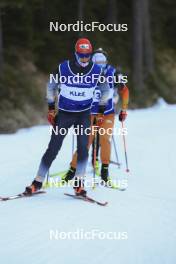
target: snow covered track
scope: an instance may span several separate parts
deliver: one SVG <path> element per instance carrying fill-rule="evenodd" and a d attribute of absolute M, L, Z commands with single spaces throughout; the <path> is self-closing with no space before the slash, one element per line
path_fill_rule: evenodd
<path fill-rule="evenodd" d="M 64 196 L 64 192 L 73 192 L 69 187 L 47 189 L 47 195 L 40 195 L 30 199 L 20 199 L 6 203 L 0 203 L 0 263 L 5 264 L 56 264 L 60 263 L 69 264 L 112 264 L 116 263 L 123 264 L 175 264 L 176 256 L 175 246 L 176 242 L 176 194 L 175 190 L 176 182 L 175 172 L 176 168 L 175 155 L 176 143 L 175 139 L 176 131 L 175 117 L 176 111 L 176 106 L 163 105 L 144 110 L 130 111 L 126 125 L 128 129 L 127 144 L 128 157 L 131 174 L 128 189 L 124 192 L 118 192 L 108 188 L 100 187 L 93 190 L 88 188 L 88 195 L 101 201 L 109 201 L 108 206 L 104 207 L 91 205 L 80 201 L 76 202 Z M 47 146 L 49 138 L 48 126 L 21 130 L 15 135 L 0 135 L 0 196 L 6 196 L 22 192 L 26 185 L 30 183 L 36 172 L 40 158 Z M 51 168 L 51 173 L 68 167 L 71 156 L 70 138 L 68 137 L 64 142 L 62 151 Z M 116 140 L 120 149 L 119 158 L 123 168 L 119 170 L 115 165 L 111 165 L 110 170 L 112 174 L 120 179 L 126 178 L 124 156 L 122 150 L 122 138 L 117 136 Z M 98 236 L 93 239 L 80 238 L 60 239 L 56 236 L 60 232 L 82 234 L 89 232 L 105 234 L 106 239 L 102 239 Z M 116 239 L 108 239 L 109 232 L 116 233 Z M 119 122 L 115 124 L 120 126 Z"/>

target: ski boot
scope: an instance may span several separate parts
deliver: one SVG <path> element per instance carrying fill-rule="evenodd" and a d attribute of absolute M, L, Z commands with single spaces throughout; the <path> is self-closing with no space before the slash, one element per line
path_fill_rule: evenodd
<path fill-rule="evenodd" d="M 109 169 L 108 171 L 109 164 L 102 164 L 101 173 L 102 185 L 104 185 L 110 187 L 115 187 L 115 185 L 114 185 L 112 180 L 109 176 Z"/>
<path fill-rule="evenodd" d="M 24 194 L 28 195 L 32 195 L 34 193 L 38 191 L 42 188 L 42 182 L 40 182 L 36 180 L 34 180 L 31 185 L 26 187 Z"/>
<path fill-rule="evenodd" d="M 109 175 L 108 166 L 110 165 L 107 164 L 102 164 L 101 171 L 101 179 L 105 182 L 106 182 L 110 179 L 108 177 Z"/>
<path fill-rule="evenodd" d="M 73 186 L 75 193 L 75 195 L 80 196 L 86 197 L 87 192 L 86 191 L 84 188 L 84 185 L 82 180 L 77 178 L 76 176 L 74 183 L 74 188 Z"/>
<path fill-rule="evenodd" d="M 64 176 L 63 174 L 62 181 L 68 182 L 68 181 L 73 179 L 75 175 L 76 172 L 76 168 L 70 167 L 66 174 Z"/>

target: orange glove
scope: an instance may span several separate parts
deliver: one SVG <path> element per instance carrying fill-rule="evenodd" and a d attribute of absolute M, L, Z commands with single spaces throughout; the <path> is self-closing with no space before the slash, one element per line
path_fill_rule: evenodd
<path fill-rule="evenodd" d="M 51 125 L 55 125 L 55 123 L 56 111 L 54 110 L 48 110 L 48 114 L 47 117 L 48 121 Z"/>
<path fill-rule="evenodd" d="M 99 116 L 101 117 L 97 117 L 96 121 L 96 125 L 100 127 L 102 124 L 104 120 L 103 116 Z"/>

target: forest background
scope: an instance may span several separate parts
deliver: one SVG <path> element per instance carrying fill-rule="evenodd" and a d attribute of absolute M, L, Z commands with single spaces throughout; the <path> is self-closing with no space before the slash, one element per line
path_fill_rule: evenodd
<path fill-rule="evenodd" d="M 78 37 L 88 37 L 93 44 L 95 49 L 101 47 L 108 52 L 109 62 L 116 67 L 122 69 L 123 73 L 128 75 L 128 84 L 130 91 L 130 103 L 129 107 L 132 109 L 150 107 L 161 97 L 168 103 L 172 104 L 176 104 L 176 35 L 175 31 L 176 27 L 176 0 L 113 0 L 83 0 L 73 1 L 54 0 L 50 1 L 46 0 L 0 0 L 0 114 L 0 133 L 11 133 L 23 127 L 27 127 L 46 122 L 46 114 L 47 110 L 45 98 L 46 83 L 50 73 L 54 70 L 60 62 L 71 57 L 74 51 L 74 44 Z M 109 32 L 105 31 L 85 32 L 58 32 L 50 31 L 49 25 L 50 21 L 67 24 L 82 21 L 87 24 L 96 21 L 106 24 L 110 23 L 121 24 L 128 24 L 128 32 Z"/>

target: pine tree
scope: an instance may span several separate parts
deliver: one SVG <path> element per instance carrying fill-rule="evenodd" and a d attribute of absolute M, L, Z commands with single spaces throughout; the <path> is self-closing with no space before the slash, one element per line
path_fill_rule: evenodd
<path fill-rule="evenodd" d="M 3 53 L 3 35 L 2 24 L 1 11 L 1 7 L 0 9 L 0 75 L 1 75 L 3 67 L 4 62 Z"/>

